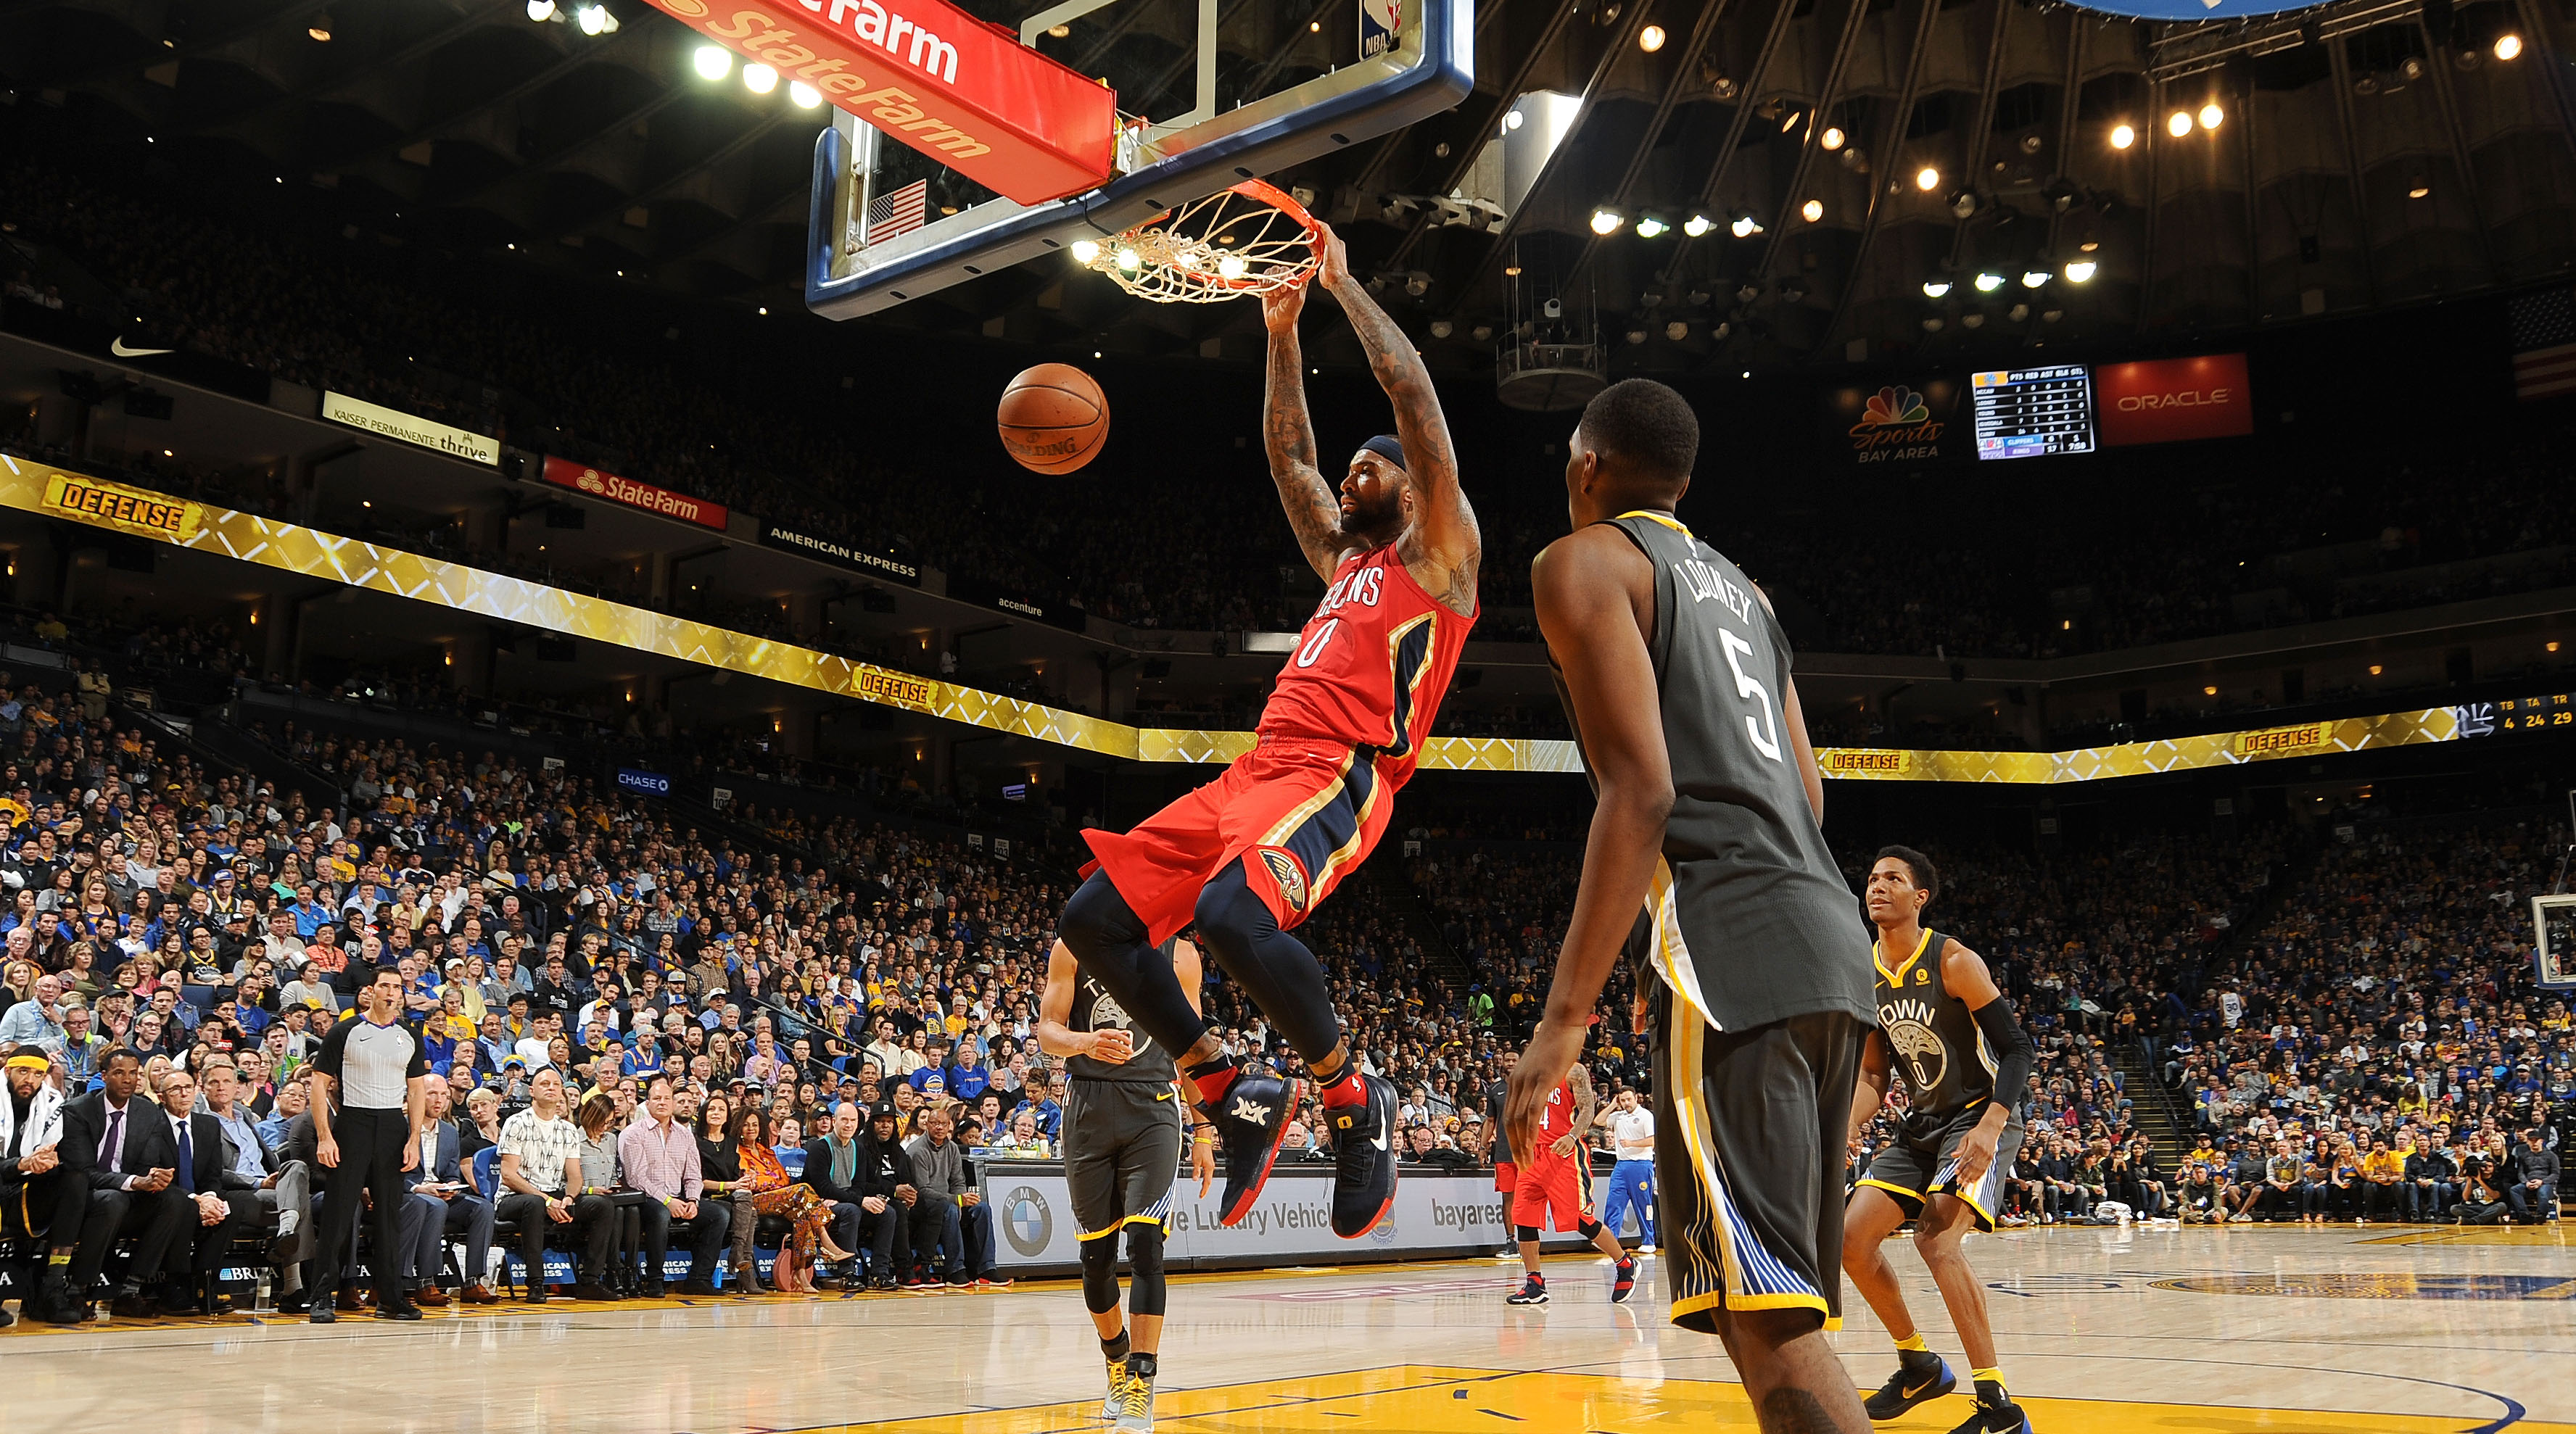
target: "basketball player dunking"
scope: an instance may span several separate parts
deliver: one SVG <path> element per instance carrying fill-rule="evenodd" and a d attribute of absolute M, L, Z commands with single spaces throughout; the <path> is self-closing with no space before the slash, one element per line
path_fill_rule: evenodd
<path fill-rule="evenodd" d="M 1588 404 L 1571 442 L 1567 478 L 1573 533 L 1549 546 L 1532 565 L 1537 614 L 1597 797 L 1577 895 L 1543 1019 L 1512 1075 L 1508 1117 L 1514 1151 L 1531 1149 L 1555 1078 L 1579 1058 L 1605 981 L 1635 932 L 1660 980 L 1653 996 L 1656 1092 L 1671 1116 L 1656 1129 L 1656 1184 L 1673 1322 L 1721 1337 L 1768 1434 L 1861 1434 L 1869 1425 L 1858 1395 L 1823 1335 L 1839 1318 L 1844 1135 L 1862 1040 L 1874 1017 L 1867 954 L 1845 884 L 1821 834 L 1822 784 L 1791 683 L 1787 640 L 1750 579 L 1673 516 L 1695 464 L 1699 425 L 1686 400 L 1666 386 L 1635 378 L 1608 387 Z"/>
<path fill-rule="evenodd" d="M 1882 1105 L 1894 1072 L 1905 1082 L 1911 1102 L 1893 1144 L 1875 1159 L 1849 1200 L 1842 1259 L 1845 1267 L 1901 1351 L 1899 1369 L 1865 1405 L 1873 1420 L 1890 1420 L 1957 1387 L 1955 1376 L 1916 1328 L 1881 1244 L 1908 1218 L 1917 1220 L 1915 1247 L 1934 1276 L 1971 1366 L 1977 1408 L 1952 1434 L 2029 1434 L 2029 1420 L 2010 1395 L 1998 1365 L 1983 1289 L 1961 1255 L 1961 1238 L 1970 1227 L 1989 1233 L 2025 1129 L 2018 1113 L 2036 1053 L 1981 957 L 1954 939 L 1922 927 L 1920 915 L 1938 890 L 1938 873 L 1922 852 L 1892 845 L 1881 850 L 1868 877 L 1865 905 L 1880 934 L 1874 957 L 1879 1028 L 1867 1041 L 1849 1115 L 1853 1144 Z"/>
<path fill-rule="evenodd" d="M 1330 1224 L 1345 1239 L 1374 1228 L 1394 1198 L 1394 1090 L 1385 1079 L 1360 1072 L 1343 1038 L 1323 967 L 1292 932 L 1370 852 L 1392 818 L 1393 796 L 1411 775 L 1478 609 L 1479 527 L 1460 489 L 1453 449 L 1427 370 L 1407 337 L 1351 275 L 1342 241 L 1319 226 L 1320 282 L 1347 314 L 1395 411 L 1397 434 L 1370 439 L 1350 460 L 1337 496 L 1318 471 L 1297 337 L 1304 286 L 1263 295 L 1269 341 L 1266 443 L 1274 478 L 1301 549 L 1327 585 L 1265 707 L 1254 746 L 1220 776 L 1124 834 L 1086 830 L 1097 863 L 1066 905 L 1058 931 L 1086 974 L 1161 1048 L 1176 1053 L 1222 1143 L 1224 1225 L 1249 1213 L 1284 1140 L 1292 1108 L 1292 1088 L 1257 1057 L 1239 1068 L 1191 1005 L 1158 944 L 1192 921 L 1207 949 L 1289 1040 L 1317 1084 L 1338 1160 Z"/>

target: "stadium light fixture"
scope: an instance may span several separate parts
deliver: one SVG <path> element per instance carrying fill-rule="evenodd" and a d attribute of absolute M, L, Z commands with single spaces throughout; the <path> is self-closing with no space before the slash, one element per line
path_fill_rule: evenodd
<path fill-rule="evenodd" d="M 1221 278 L 1231 281 L 1243 279 L 1248 272 L 1248 263 L 1241 255 L 1229 253 L 1222 256 L 1217 264 Z"/>
<path fill-rule="evenodd" d="M 774 91 L 779 80 L 778 70 L 766 64 L 754 63 L 744 67 L 742 72 L 743 82 L 752 93 L 765 95 Z"/>
<path fill-rule="evenodd" d="M 1072 256 L 1078 263 L 1088 265 L 1097 260 L 1101 248 L 1097 241 L 1086 239 L 1073 241 L 1070 248 Z"/>
<path fill-rule="evenodd" d="M 1141 256 L 1134 248 L 1122 247 L 1115 256 L 1115 262 L 1121 270 L 1132 274 L 1141 270 Z"/>
<path fill-rule="evenodd" d="M 2036 268 L 2025 271 L 2021 277 L 2022 286 L 2029 289 L 2036 289 L 2044 286 L 2053 276 L 2049 270 Z"/>
<path fill-rule="evenodd" d="M 696 47 L 693 57 L 693 68 L 701 78 L 711 81 L 719 81 L 730 75 L 734 62 L 733 52 L 722 47 L 710 45 Z"/>
<path fill-rule="evenodd" d="M 529 20 L 538 23 L 546 23 L 556 18 L 558 10 L 555 0 L 529 0 L 525 7 Z"/>
<path fill-rule="evenodd" d="M 1662 26 L 1650 24 L 1641 29 L 1638 42 L 1642 51 L 1652 53 L 1658 52 L 1664 46 L 1667 36 Z"/>
<path fill-rule="evenodd" d="M 1636 233 L 1643 238 L 1656 238 L 1669 231 L 1671 226 L 1661 219 L 1651 214 L 1643 214 L 1637 220 L 1635 226 Z"/>
<path fill-rule="evenodd" d="M 1821 222 L 1824 216 L 1825 210 L 1821 200 L 1811 198 L 1801 206 L 1801 215 L 1810 224 Z"/>
<path fill-rule="evenodd" d="M 1839 151 L 1845 143 L 1847 136 L 1841 128 L 1829 126 L 1822 133 L 1819 141 L 1822 148 L 1828 151 Z"/>
<path fill-rule="evenodd" d="M 2088 259 L 2077 259 L 2066 264 L 2062 272 L 2066 280 L 2071 283 L 2081 284 L 2091 281 L 2098 269 L 2098 262 Z"/>
<path fill-rule="evenodd" d="M 592 4 L 581 7 L 576 13 L 575 18 L 579 27 L 585 35 L 596 36 L 606 33 L 611 27 L 613 19 L 603 5 Z"/>
<path fill-rule="evenodd" d="M 1687 338 L 1690 329 L 1686 320 L 1674 320 L 1667 323 L 1664 336 L 1670 341 L 1678 342 Z"/>
<path fill-rule="evenodd" d="M 1991 293 L 2003 287 L 2007 281 L 2002 274 L 1989 271 L 1981 271 L 1973 279 L 1974 286 L 1980 293 Z"/>
<path fill-rule="evenodd" d="M 1919 191 L 1928 193 L 1938 188 L 1941 182 L 1941 172 L 1935 167 L 1927 165 L 1920 169 L 1914 177 L 1914 184 Z"/>
<path fill-rule="evenodd" d="M 2109 141 L 2114 150 L 2126 150 L 2132 147 L 2136 140 L 2136 130 L 2126 122 L 2113 126 L 2109 136 Z"/>
<path fill-rule="evenodd" d="M 790 83 L 789 92 L 791 101 L 799 108 L 809 110 L 820 107 L 824 99 L 818 90 L 802 81 L 795 81 Z"/>
<path fill-rule="evenodd" d="M 1943 278 L 1926 279 L 1921 285 L 1922 291 L 1928 299 L 1939 299 L 1947 296 L 1953 287 L 1951 281 Z"/>
<path fill-rule="evenodd" d="M 2225 121 L 2225 111 L 2217 101 L 2213 100 L 2203 106 L 2198 113 L 2198 121 L 2201 128 L 2214 131 Z"/>
<path fill-rule="evenodd" d="M 1596 208 L 1590 216 L 1589 227 L 1595 235 L 1605 237 L 1614 234 L 1626 223 L 1625 217 L 1616 210 L 1605 206 Z"/>
<path fill-rule="evenodd" d="M 2188 137 L 2192 128 L 2192 117 L 2188 111 L 2176 110 L 2169 116 L 2166 126 L 2169 134 L 2176 138 Z"/>
<path fill-rule="evenodd" d="M 1695 213 L 1680 226 L 1687 237 L 1696 238 L 1706 235 L 1715 225 L 1705 214 Z"/>
<path fill-rule="evenodd" d="M 1730 224 L 1730 232 L 1739 239 L 1745 239 L 1764 232 L 1764 228 L 1749 211 L 1740 211 Z"/>
<path fill-rule="evenodd" d="M 2509 32 L 2498 37 L 2493 46 L 2493 54 L 2500 61 L 2513 61 L 2523 52 L 2524 43 L 2521 37 L 2515 33 Z"/>

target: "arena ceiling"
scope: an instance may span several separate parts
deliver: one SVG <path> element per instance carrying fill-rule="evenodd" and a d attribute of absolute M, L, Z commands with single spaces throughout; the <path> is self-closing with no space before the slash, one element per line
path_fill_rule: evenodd
<path fill-rule="evenodd" d="M 2015 0 L 1483 0 L 1477 93 L 1454 112 L 1281 177 L 1312 192 L 1436 360 L 1471 367 L 1551 293 L 1578 315 L 1590 300 L 1623 368 L 1768 367 L 1914 354 L 1967 360 L 2060 339 L 2123 342 L 2336 315 L 2528 283 L 2567 271 L 2576 254 L 2576 146 L 2558 0 L 2350 0 L 2265 19 L 2158 24 Z M 18 0 L 0 11 L 0 64 L 20 98 L 75 106 L 192 157 L 327 188 L 368 221 L 415 237 L 750 302 L 797 302 L 816 111 L 694 73 L 697 38 L 636 0 L 605 0 L 617 23 L 594 34 L 567 9 L 539 23 L 526 0 Z M 1001 272 L 867 321 L 1158 353 L 1254 352 L 1259 327 L 1249 305 L 1154 307 L 1058 264 Z M 1356 0 L 1225 0 L 1218 13 L 1222 72 L 1266 77 L 1329 66 Z M 1536 90 L 1579 99 L 1576 123 L 1512 210 L 1440 202 L 1474 190 L 1479 153 L 1520 96 Z M 1129 70 L 1170 83 L 1187 68 L 1166 17 L 1196 8 L 1137 0 L 1138 16 L 1119 36 Z"/>

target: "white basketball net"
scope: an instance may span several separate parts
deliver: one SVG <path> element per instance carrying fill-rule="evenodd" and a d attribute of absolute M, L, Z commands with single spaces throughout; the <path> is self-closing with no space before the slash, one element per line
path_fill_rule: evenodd
<path fill-rule="evenodd" d="M 1131 295 L 1158 302 L 1214 302 L 1286 288 L 1302 282 L 1320 263 L 1309 218 L 1294 199 L 1257 179 L 1185 205 L 1115 237 L 1096 242 L 1096 253 L 1077 246 L 1076 257 L 1084 266 L 1108 276 Z"/>

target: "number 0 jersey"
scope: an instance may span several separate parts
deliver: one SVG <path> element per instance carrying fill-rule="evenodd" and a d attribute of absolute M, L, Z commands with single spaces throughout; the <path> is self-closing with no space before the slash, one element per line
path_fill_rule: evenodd
<path fill-rule="evenodd" d="M 1654 564 L 1656 620 L 1650 648 L 1675 796 L 1645 916 L 1632 940 L 1672 990 L 1719 1030 L 1738 1031 L 1815 1012 L 1838 1011 L 1874 1024 L 1869 949 L 1857 903 L 1825 843 L 1782 715 L 1792 656 L 1784 632 L 1744 573 L 1667 513 L 1636 511 L 1609 521 Z M 1580 723 L 1569 701 L 1566 710 L 1581 743 Z"/>
<path fill-rule="evenodd" d="M 1348 557 L 1336 569 L 1324 596 L 1305 625 L 1294 653 L 1282 668 L 1257 729 L 1261 736 L 1316 738 L 1378 749 L 1377 771 L 1391 789 L 1410 778 L 1422 740 L 1428 737 L 1476 615 L 1455 613 L 1419 587 L 1392 543 Z"/>

